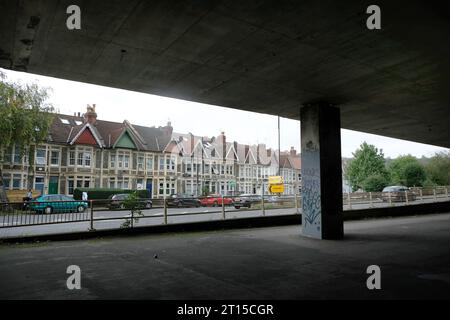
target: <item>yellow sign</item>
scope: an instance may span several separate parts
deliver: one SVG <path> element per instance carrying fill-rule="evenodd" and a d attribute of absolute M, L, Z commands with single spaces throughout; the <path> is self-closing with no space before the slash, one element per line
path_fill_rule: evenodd
<path fill-rule="evenodd" d="M 283 177 L 281 176 L 269 176 L 269 181 L 268 179 L 269 185 L 274 185 L 283 184 Z"/>
<path fill-rule="evenodd" d="M 283 193 L 284 191 L 284 185 L 282 184 L 278 185 L 273 185 L 269 186 L 269 191 L 272 193 Z"/>

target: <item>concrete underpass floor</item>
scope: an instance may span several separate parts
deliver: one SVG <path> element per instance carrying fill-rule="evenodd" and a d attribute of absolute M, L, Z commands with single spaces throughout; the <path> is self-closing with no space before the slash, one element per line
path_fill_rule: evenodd
<path fill-rule="evenodd" d="M 329 241 L 308 239 L 300 236 L 300 226 L 292 226 L 205 232 L 179 233 L 29 244 L 0 245 L 0 299 L 6 299 L 199 299 L 435 299 L 450 298 L 450 214 L 345 222 L 345 241 Z M 373 263 L 381 267 L 381 290 L 368 290 L 366 286 L 366 268 Z M 70 265 L 78 265 L 81 269 L 81 290 L 67 290 L 66 285 L 66 268 Z"/>

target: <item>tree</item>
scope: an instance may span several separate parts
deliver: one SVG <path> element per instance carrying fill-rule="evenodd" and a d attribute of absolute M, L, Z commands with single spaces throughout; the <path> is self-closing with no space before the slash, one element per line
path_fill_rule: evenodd
<path fill-rule="evenodd" d="M 385 165 L 384 155 L 381 149 L 377 149 L 374 145 L 370 145 L 365 142 L 363 142 L 357 150 L 353 154 L 354 158 L 350 161 L 345 169 L 345 177 L 349 182 L 353 191 L 363 188 L 364 182 L 365 180 L 374 175 L 380 175 L 386 180 L 388 180 L 388 174 Z"/>
<path fill-rule="evenodd" d="M 431 182 L 432 184 L 444 186 L 442 185 L 450 185 L 450 151 L 445 152 L 439 152 L 434 155 L 427 164 L 425 168 L 429 180 L 428 183 Z"/>
<path fill-rule="evenodd" d="M 140 217 L 144 216 L 141 209 L 142 205 L 142 203 L 139 199 L 139 197 L 137 191 L 133 191 L 135 192 L 130 193 L 127 197 L 123 202 L 124 207 L 129 210 L 131 211 L 131 215 L 129 219 L 126 219 L 124 223 L 122 223 L 121 228 L 128 228 L 133 227 L 134 223 L 138 223 Z"/>
<path fill-rule="evenodd" d="M 49 129 L 53 118 L 53 106 L 47 102 L 49 94 L 49 88 L 42 88 L 35 84 L 25 84 L 8 82 L 4 73 L 0 72 L 0 151 L 8 149 L 15 144 L 20 146 L 20 158 L 22 159 L 25 154 L 28 154 L 28 188 L 30 188 L 32 183 L 35 147 L 47 138 Z M 6 194 L 4 188 L 2 171 L 0 166 L 0 201 L 6 201 Z M 0 164 L 4 161 L 0 153 Z"/>
<path fill-rule="evenodd" d="M 385 175 L 379 173 L 368 176 L 362 183 L 362 188 L 367 192 L 379 192 L 383 190 L 389 183 L 389 181 Z"/>
<path fill-rule="evenodd" d="M 392 184 L 410 186 L 423 186 L 426 179 L 426 174 L 425 169 L 418 159 L 411 155 L 403 155 L 405 156 L 400 156 L 392 161 L 388 166 L 388 170 L 390 175 Z"/>
<path fill-rule="evenodd" d="M 422 186 L 426 179 L 426 173 L 424 167 L 419 163 L 411 163 L 405 167 L 404 172 L 405 185 L 409 187 L 412 186 Z"/>

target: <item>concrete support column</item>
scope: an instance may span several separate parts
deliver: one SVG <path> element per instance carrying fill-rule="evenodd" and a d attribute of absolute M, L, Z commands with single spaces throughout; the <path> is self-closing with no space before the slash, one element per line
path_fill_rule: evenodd
<path fill-rule="evenodd" d="M 319 239 L 343 239 L 343 226 L 342 209 L 343 205 L 342 194 L 341 142 L 340 137 L 340 110 L 326 103 L 318 103 L 301 107 L 301 160 L 302 182 L 302 223 L 303 235 Z"/>

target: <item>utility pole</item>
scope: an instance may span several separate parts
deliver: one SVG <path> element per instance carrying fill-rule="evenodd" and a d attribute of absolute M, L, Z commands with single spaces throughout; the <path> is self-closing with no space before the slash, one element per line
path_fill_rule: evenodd
<path fill-rule="evenodd" d="M 278 170 L 278 175 L 281 175 L 281 163 L 280 154 L 281 150 L 280 149 L 280 117 L 278 114 L 278 163 L 279 161 Z"/>
<path fill-rule="evenodd" d="M 204 180 L 204 150 L 203 139 L 203 135 L 201 138 L 201 147 L 202 145 L 201 153 L 202 151 L 201 160 L 201 175 L 202 173 L 201 186 L 200 195 L 203 196 Z"/>
<path fill-rule="evenodd" d="M 196 195 L 198 198 L 199 194 L 199 177 L 198 168 L 197 157 L 195 161 L 196 173 Z"/>

